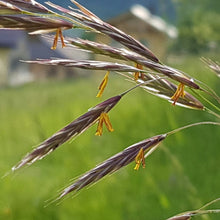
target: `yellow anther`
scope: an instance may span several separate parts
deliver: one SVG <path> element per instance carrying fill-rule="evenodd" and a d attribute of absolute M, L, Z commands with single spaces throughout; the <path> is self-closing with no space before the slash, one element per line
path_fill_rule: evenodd
<path fill-rule="evenodd" d="M 111 132 L 115 130 L 113 129 L 109 118 L 106 112 L 102 112 L 99 118 L 98 126 L 96 131 L 95 135 L 100 136 L 102 135 L 103 131 L 103 122 L 106 126 L 107 129 L 109 129 L 107 130 Z"/>
<path fill-rule="evenodd" d="M 184 97 L 185 95 L 184 88 L 184 84 L 182 83 L 180 83 L 177 88 L 175 93 L 174 94 L 171 98 L 171 100 L 175 101 L 173 103 L 173 105 L 175 105 L 179 98 L 180 97 Z"/>
<path fill-rule="evenodd" d="M 140 72 L 136 72 L 135 71 L 134 76 L 135 81 L 137 81 L 140 75 Z M 143 66 L 140 64 L 136 63 L 135 67 L 141 70 L 143 70 Z M 141 76 L 142 78 L 142 73 Z"/>
<path fill-rule="evenodd" d="M 63 49 L 66 45 L 65 44 L 63 35 L 61 29 L 59 29 L 59 35 L 61 40 L 62 46 Z"/>
<path fill-rule="evenodd" d="M 108 82 L 109 72 L 108 70 L 104 77 L 98 89 L 99 89 L 99 91 L 96 97 L 101 97 Z"/>
<path fill-rule="evenodd" d="M 141 148 L 138 153 L 136 157 L 135 156 L 135 160 L 136 166 L 135 164 L 134 170 L 138 170 L 141 164 L 141 162 L 144 169 L 145 167 L 145 163 L 144 152 L 143 148 Z"/>
<path fill-rule="evenodd" d="M 109 132 L 113 132 L 114 130 L 110 121 L 109 117 L 107 113 L 103 113 L 104 115 L 103 120 L 104 118 L 104 122 L 106 126 L 106 128 L 107 128 Z"/>
<path fill-rule="evenodd" d="M 60 37 L 62 45 L 62 49 L 63 48 L 66 46 L 64 42 L 64 37 L 63 37 L 61 28 L 59 28 L 56 30 L 56 34 L 54 38 L 53 44 L 54 45 L 50 48 L 54 50 L 57 48 L 58 38 Z"/>

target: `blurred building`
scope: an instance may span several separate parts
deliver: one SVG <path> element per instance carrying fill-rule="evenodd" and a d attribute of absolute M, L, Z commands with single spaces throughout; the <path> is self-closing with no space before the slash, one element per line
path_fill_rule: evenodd
<path fill-rule="evenodd" d="M 49 59 L 52 58 L 75 59 L 86 58 L 85 53 L 81 52 L 68 48 L 63 49 L 59 47 L 55 50 L 51 50 L 52 41 L 46 39 L 38 35 L 29 35 L 24 31 L 0 30 L 0 86 L 11 85 L 16 85 L 38 80 L 44 80 L 50 78 L 56 78 L 60 79 L 72 77 L 76 74 L 80 72 L 75 69 L 58 66 L 49 66 L 34 64 L 28 64 L 21 61 L 23 60 Z"/>

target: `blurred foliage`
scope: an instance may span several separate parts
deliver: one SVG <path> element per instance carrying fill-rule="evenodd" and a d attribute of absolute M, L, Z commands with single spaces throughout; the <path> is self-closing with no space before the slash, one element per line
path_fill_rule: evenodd
<path fill-rule="evenodd" d="M 220 27 L 220 13 L 219 15 L 220 7 L 220 1 L 216 0 L 197 0 L 193 1 L 189 0 L 177 0 L 178 12 L 178 24 L 179 36 L 176 43 L 174 47 L 176 50 L 194 53 L 198 53 L 203 52 L 209 50 L 219 50 L 220 37 L 219 33 Z"/>

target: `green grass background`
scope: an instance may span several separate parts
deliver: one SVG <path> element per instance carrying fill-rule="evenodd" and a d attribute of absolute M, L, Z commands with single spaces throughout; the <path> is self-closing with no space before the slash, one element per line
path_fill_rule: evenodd
<path fill-rule="evenodd" d="M 220 142 L 219 127 L 206 125 L 186 130 L 169 137 L 163 143 L 146 161 L 146 168 L 138 171 L 133 171 L 134 163 L 107 177 L 91 187 L 82 191 L 72 198 L 68 198 L 58 205 L 52 204 L 45 208 L 48 199 L 54 198 L 61 189 L 69 184 L 72 179 L 80 175 L 114 154 L 132 144 L 152 136 L 163 133 L 187 124 L 200 121 L 215 120 L 213 116 L 201 111 L 190 110 L 171 105 L 166 101 L 153 96 L 139 88 L 124 97 L 109 115 L 115 131 L 110 133 L 105 130 L 102 137 L 95 136 L 96 125 L 92 127 L 72 142 L 66 143 L 50 155 L 27 168 L 21 170 L 0 180 L 0 219 L 14 220 L 35 219 L 51 219 L 104 220 L 165 219 L 178 213 L 199 208 L 204 204 L 220 196 L 220 175 L 219 168 Z M 97 87 L 103 76 L 103 72 L 99 72 L 96 77 L 74 79 L 70 81 L 35 83 L 15 88 L 8 88 L 0 90 L 0 176 L 2 176 L 28 152 L 35 146 L 64 126 L 84 113 L 92 106 L 131 87 L 131 83 L 125 81 L 121 76 L 111 74 L 109 83 L 102 99 L 95 98 Z M 177 67 L 206 82 L 219 92 L 219 80 L 197 59 L 190 57 L 176 64 Z M 220 215 L 213 215 L 204 217 L 197 217 L 194 219 L 219 219 Z"/>

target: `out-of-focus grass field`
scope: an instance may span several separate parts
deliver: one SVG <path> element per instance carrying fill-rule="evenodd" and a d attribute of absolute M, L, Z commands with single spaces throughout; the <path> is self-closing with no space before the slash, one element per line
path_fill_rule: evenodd
<path fill-rule="evenodd" d="M 83 190 L 73 198 L 68 198 L 58 205 L 52 204 L 45 208 L 48 199 L 54 198 L 60 189 L 68 185 L 73 178 L 82 174 L 104 160 L 128 146 L 146 138 L 163 133 L 187 124 L 200 121 L 216 120 L 214 117 L 204 112 L 175 107 L 163 100 L 153 96 L 139 88 L 124 97 L 121 101 L 109 114 L 115 131 L 111 133 L 105 131 L 102 137 L 95 136 L 96 125 L 92 127 L 72 142 L 66 143 L 44 159 L 27 168 L 21 170 L 0 180 L 0 219 L 14 219 L 18 220 L 31 219 L 51 219 L 104 220 L 165 219 L 178 213 L 199 208 L 204 204 L 218 197 L 220 192 L 220 174 L 219 170 L 220 140 L 220 129 L 216 126 L 206 125 L 192 128 L 169 137 L 163 143 L 146 161 L 146 168 L 133 171 L 134 163 L 124 168 L 87 189 Z M 103 76 L 101 71 L 99 76 L 59 82 L 35 83 L 20 87 L 0 90 L 0 176 L 2 176 L 28 152 L 39 143 L 98 103 L 131 87 L 131 83 L 127 82 L 120 76 L 112 74 L 103 98 L 99 99 L 95 98 L 97 87 Z M 180 69 L 184 70 L 202 80 L 207 82 L 219 92 L 219 80 L 197 59 L 189 58 L 176 65 Z M 219 215 L 212 214 L 204 218 L 198 217 L 194 219 L 220 219 Z"/>

